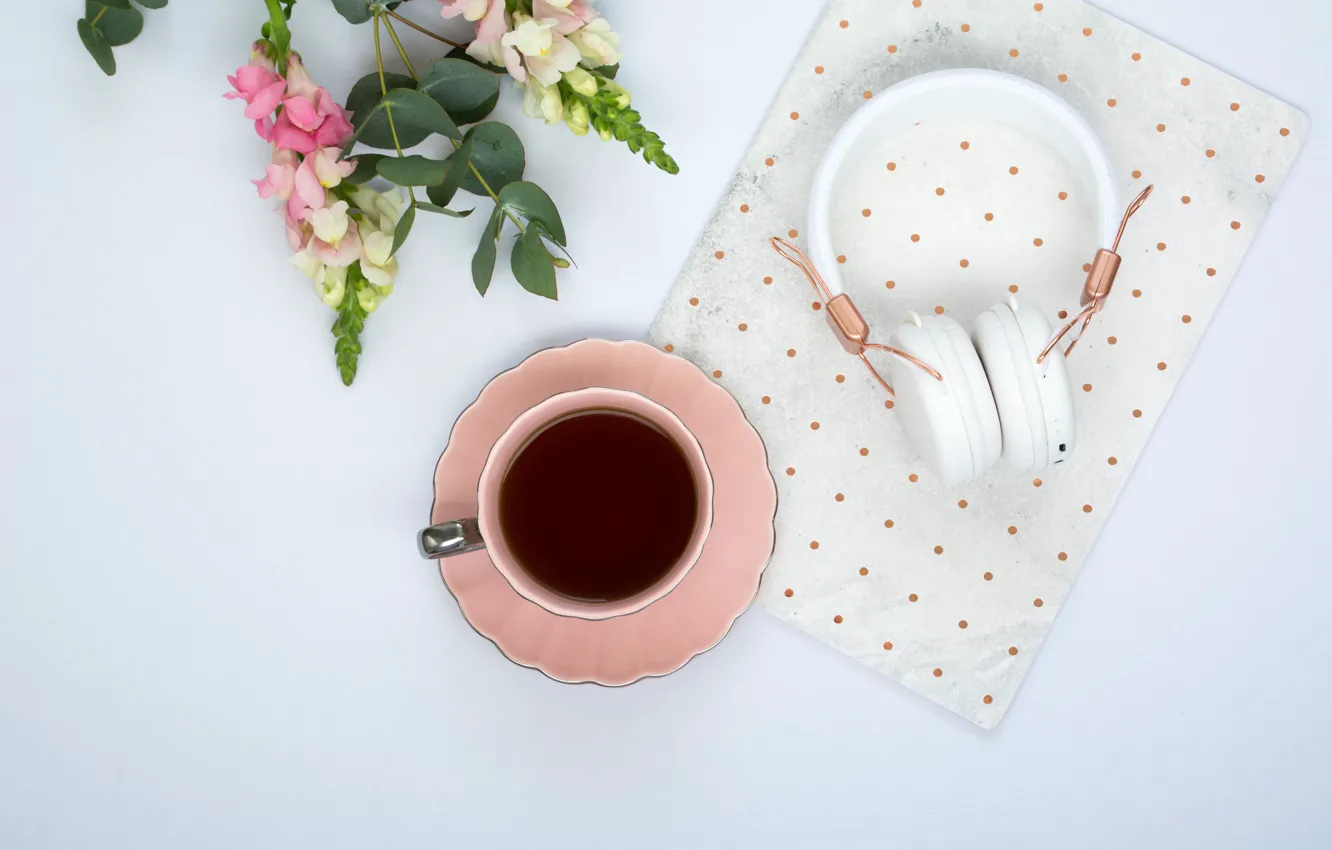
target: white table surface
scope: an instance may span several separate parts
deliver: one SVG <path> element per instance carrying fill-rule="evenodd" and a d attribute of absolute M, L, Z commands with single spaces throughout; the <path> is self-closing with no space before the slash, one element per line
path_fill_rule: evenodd
<path fill-rule="evenodd" d="M 1102 7 L 1308 111 L 1313 133 L 1005 723 L 987 734 L 756 610 L 743 617 L 728 640 L 675 675 L 618 690 L 563 686 L 509 663 L 471 630 L 411 539 L 428 514 L 431 470 L 455 417 L 491 375 L 541 347 L 586 336 L 642 336 L 822 5 L 809 1 L 601 4 L 625 40 L 624 81 L 683 169 L 670 179 L 618 149 L 522 119 L 513 92 L 500 107 L 528 144 L 528 173 L 560 203 L 580 270 L 562 276 L 559 304 L 526 296 L 506 273 L 479 299 L 466 268 L 481 220 L 418 219 L 396 292 L 368 324 L 360 376 L 350 391 L 335 378 L 327 311 L 288 263 L 280 225 L 246 180 L 261 174 L 265 152 L 235 104 L 219 97 L 263 16 L 262 3 L 173 3 L 117 54 L 120 75 L 104 79 L 77 43 L 74 1 L 6 4 L 0 63 L 6 83 L 4 162 L 3 356 L 0 360 L 0 848 L 688 847 L 1327 847 L 1332 840 L 1332 634 L 1328 622 L 1332 332 L 1327 227 L 1332 218 L 1330 6 L 1321 0 L 1104 0 Z M 296 5 L 296 43 L 319 80 L 339 95 L 373 64 L 369 29 L 346 27 L 323 0 Z M 435 24 L 435 0 L 417 0 L 402 11 Z"/>

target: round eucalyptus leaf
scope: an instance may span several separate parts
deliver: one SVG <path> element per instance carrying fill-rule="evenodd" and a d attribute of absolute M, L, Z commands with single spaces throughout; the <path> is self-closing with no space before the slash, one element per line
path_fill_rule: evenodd
<path fill-rule="evenodd" d="M 80 19 L 77 23 L 77 30 L 81 41 L 103 72 L 108 76 L 115 75 L 116 65 L 112 49 L 103 34 L 91 25 L 90 21 L 86 19 Z"/>
<path fill-rule="evenodd" d="M 555 204 L 545 192 L 534 183 L 523 181 L 509 184 L 498 192 L 500 203 L 510 210 L 532 222 L 538 223 L 551 237 L 557 243 L 562 246 L 567 245 L 565 230 Z"/>
<path fill-rule="evenodd" d="M 346 109 L 352 113 L 352 125 L 359 127 L 365 116 L 370 114 L 369 125 L 359 132 L 358 141 L 368 146 L 390 150 L 394 148 L 393 137 L 390 131 L 387 115 L 381 110 L 370 115 L 383 96 L 378 72 L 373 72 L 363 77 L 354 85 L 346 99 Z M 395 121 L 399 142 L 405 148 L 415 146 L 425 139 L 430 132 L 419 128 L 409 128 Z M 385 71 L 384 83 L 389 89 L 410 88 L 416 84 L 410 76 Z"/>
<path fill-rule="evenodd" d="M 479 243 L 471 264 L 472 276 L 475 288 L 484 297 L 492 280 L 497 255 L 498 241 L 504 220 L 503 209 L 496 205 L 488 222 L 480 237 Z"/>
<path fill-rule="evenodd" d="M 434 61 L 426 69 L 417 85 L 418 90 L 427 94 L 446 109 L 457 124 L 474 123 L 483 119 L 494 109 L 499 97 L 499 76 L 477 64 L 459 59 L 446 57 Z"/>
<path fill-rule="evenodd" d="M 368 0 L 332 0 L 335 9 L 349 22 L 353 24 L 360 24 L 369 21 L 373 17 Z"/>
<path fill-rule="evenodd" d="M 142 13 L 138 10 L 129 6 L 127 1 L 124 9 L 93 0 L 86 0 L 85 5 L 85 15 L 89 21 L 97 19 L 96 27 L 105 37 L 109 45 L 118 46 L 130 43 L 142 32 L 144 21 Z"/>
<path fill-rule="evenodd" d="M 390 109 L 396 126 L 423 129 L 429 133 L 437 133 L 461 142 L 463 136 L 456 124 L 443 107 L 426 95 L 409 87 L 391 90 L 381 103 L 386 109 Z"/>
<path fill-rule="evenodd" d="M 522 178 L 525 165 L 525 152 L 519 137 L 508 125 L 497 122 L 487 122 L 475 125 L 468 130 L 464 142 L 469 152 L 468 158 L 492 191 L 498 193 L 506 186 Z M 458 182 L 460 188 L 477 195 L 488 196 L 487 191 L 469 167 L 459 175 Z M 456 153 L 451 159 L 458 158 Z"/>
<path fill-rule="evenodd" d="M 386 158 L 385 155 L 377 154 L 361 153 L 352 158 L 356 164 L 352 173 L 343 179 L 353 185 L 359 185 L 367 182 L 377 175 L 377 163 Z"/>
<path fill-rule="evenodd" d="M 551 256 L 542 241 L 540 228 L 528 227 L 514 244 L 510 259 L 512 272 L 522 287 L 527 291 L 557 301 L 557 289 L 556 276 Z"/>
<path fill-rule="evenodd" d="M 432 186 L 443 182 L 449 171 L 450 166 L 447 162 L 431 159 L 417 155 L 401 157 L 383 157 L 378 160 L 376 170 L 380 176 L 399 186 Z"/>

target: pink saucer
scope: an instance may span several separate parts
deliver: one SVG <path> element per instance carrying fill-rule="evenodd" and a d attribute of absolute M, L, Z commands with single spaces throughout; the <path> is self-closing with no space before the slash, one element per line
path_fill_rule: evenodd
<path fill-rule="evenodd" d="M 564 682 L 626 685 L 644 677 L 667 675 L 723 639 L 734 621 L 752 602 L 774 546 L 777 495 L 762 441 L 735 400 L 692 363 L 642 343 L 584 340 L 566 347 L 543 350 L 493 379 L 456 421 L 448 445 L 437 464 L 431 524 L 477 514 L 477 483 L 493 443 L 522 412 L 556 393 L 596 386 L 634 391 L 673 411 L 698 439 L 714 479 L 713 525 L 697 564 L 669 594 L 638 612 L 600 621 L 554 615 L 518 594 L 498 572 L 484 549 L 438 561 L 443 580 L 470 624 L 511 660 Z"/>

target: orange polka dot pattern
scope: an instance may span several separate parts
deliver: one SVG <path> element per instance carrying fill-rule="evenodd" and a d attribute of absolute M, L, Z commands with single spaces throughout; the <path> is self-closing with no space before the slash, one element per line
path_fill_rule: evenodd
<path fill-rule="evenodd" d="M 768 610 L 982 726 L 1001 719 L 1120 491 L 1308 132 L 1303 114 L 1082 3 L 972 4 L 871 0 L 837 0 L 807 44 L 714 218 L 649 337 L 688 358 L 732 392 L 764 438 L 782 509 L 777 545 L 757 600 Z M 951 32 L 984 65 L 1016 73 L 1054 90 L 1096 126 L 1110 149 L 1123 196 L 1154 182 L 1159 192 L 1124 236 L 1133 267 L 1122 272 L 1114 302 L 1069 361 L 1078 416 L 1098 423 L 1061 468 L 1020 473 L 998 467 L 978 486 L 944 487 L 900 436 L 900 410 L 832 340 L 806 280 L 767 248 L 766 238 L 780 234 L 808 250 L 807 180 L 836 128 L 905 74 L 932 70 L 948 58 L 929 44 L 937 32 Z M 1011 145 L 973 121 L 944 126 L 930 155 L 884 138 L 863 173 L 896 194 L 891 202 L 871 193 L 835 197 L 832 262 L 881 338 L 907 310 L 956 317 L 967 327 L 979 309 L 1008 295 L 1074 312 L 1090 199 L 1070 173 L 1052 171 L 1046 156 Z M 885 256 L 840 236 L 845 221 L 884 235 Z M 1004 261 L 991 246 L 1001 242 L 1022 259 Z"/>

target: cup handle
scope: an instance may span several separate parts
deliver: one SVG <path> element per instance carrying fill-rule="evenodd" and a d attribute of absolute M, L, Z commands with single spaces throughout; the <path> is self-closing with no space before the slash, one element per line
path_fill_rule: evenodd
<path fill-rule="evenodd" d="M 475 517 L 444 522 L 421 530 L 418 534 L 418 547 L 423 559 L 439 559 L 462 554 L 485 548 L 485 543 L 480 533 L 479 524 Z"/>

